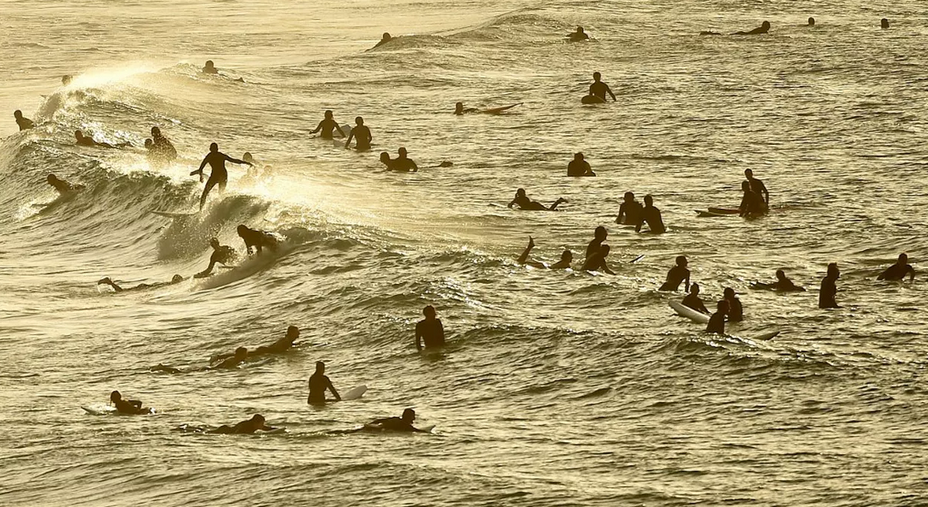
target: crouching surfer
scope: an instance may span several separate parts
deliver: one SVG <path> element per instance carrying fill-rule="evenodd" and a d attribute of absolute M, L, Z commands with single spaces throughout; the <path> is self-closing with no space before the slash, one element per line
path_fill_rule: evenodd
<path fill-rule="evenodd" d="M 263 248 L 267 248 L 275 253 L 279 245 L 278 239 L 270 233 L 249 228 L 244 225 L 239 225 L 237 229 L 238 234 L 244 241 L 246 246 L 247 254 L 251 255 L 254 249 L 256 253 L 260 254 Z"/>
<path fill-rule="evenodd" d="M 210 259 L 209 264 L 205 270 L 194 275 L 194 278 L 203 278 L 210 275 L 215 265 L 217 264 L 229 265 L 237 261 L 238 257 L 238 253 L 230 246 L 226 245 L 220 245 L 219 240 L 213 237 L 210 241 L 210 245 L 213 249 Z"/>

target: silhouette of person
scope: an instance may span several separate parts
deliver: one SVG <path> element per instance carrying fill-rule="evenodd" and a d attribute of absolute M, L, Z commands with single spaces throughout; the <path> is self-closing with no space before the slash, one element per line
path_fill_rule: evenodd
<path fill-rule="evenodd" d="M 393 38 L 389 33 L 385 32 L 382 34 L 382 38 L 374 47 L 374 48 L 379 47 L 393 40 Z"/>
<path fill-rule="evenodd" d="M 165 137 L 161 133 L 160 128 L 156 127 L 151 127 L 152 145 L 149 152 L 155 157 L 167 162 L 171 162 L 177 158 L 177 153 L 172 143 Z"/>
<path fill-rule="evenodd" d="M 743 197 L 738 209 L 739 209 L 739 216 L 743 217 L 750 216 L 759 216 L 765 214 L 766 210 L 766 207 L 761 197 L 751 189 L 751 185 L 749 181 L 743 181 L 742 184 Z"/>
<path fill-rule="evenodd" d="M 589 94 L 598 97 L 604 102 L 606 101 L 606 96 L 607 92 L 612 98 L 616 102 L 616 97 L 608 85 L 601 81 L 601 76 L 600 72 L 594 72 L 593 76 L 594 82 L 589 88 Z"/>
<path fill-rule="evenodd" d="M 194 278 L 202 278 L 209 275 L 216 264 L 230 265 L 238 260 L 238 253 L 230 246 L 220 244 L 217 238 L 212 238 L 210 241 L 210 245 L 213 249 L 210 259 L 209 264 L 205 270 L 194 275 Z"/>
<path fill-rule="evenodd" d="M 327 110 L 324 114 L 324 118 L 310 134 L 315 134 L 319 131 L 321 139 L 334 139 L 333 132 L 335 129 L 340 133 L 342 137 L 348 137 L 334 119 L 333 111 Z"/>
<path fill-rule="evenodd" d="M 415 172 L 418 170 L 418 166 L 413 160 L 408 158 L 408 153 L 405 147 L 400 147 L 398 150 L 398 154 L 397 158 L 391 160 L 387 163 L 388 169 L 396 171 Z M 381 157 L 381 161 L 383 161 L 383 157 Z"/>
<path fill-rule="evenodd" d="M 840 272 L 836 263 L 830 263 L 827 268 L 827 272 L 821 283 L 819 298 L 819 308 L 840 308 L 836 301 L 836 292 L 837 294 L 836 282 L 840 275 Z"/>
<path fill-rule="evenodd" d="M 214 369 L 231 369 L 236 368 L 246 360 L 249 354 L 247 347 L 238 347 L 230 358 L 227 355 L 222 357 L 228 357 L 218 364 L 212 367 Z"/>
<path fill-rule="evenodd" d="M 29 130 L 34 128 L 34 123 L 31 119 L 25 118 L 20 110 L 14 110 L 14 117 L 15 121 L 19 128 L 19 131 Z"/>
<path fill-rule="evenodd" d="M 61 195 L 66 195 L 85 189 L 84 185 L 78 184 L 72 184 L 64 180 L 59 179 L 55 174 L 49 174 L 46 179 L 47 183 L 53 187 Z"/>
<path fill-rule="evenodd" d="M 355 118 L 356 126 L 350 130 L 345 146 L 346 150 L 348 148 L 353 138 L 356 140 L 356 151 L 365 151 L 370 150 L 371 147 L 372 135 L 369 128 L 364 125 L 364 121 L 362 117 L 359 116 Z"/>
<path fill-rule="evenodd" d="M 640 225 L 642 221 L 642 216 L 643 208 L 641 204 L 635 200 L 635 195 L 631 192 L 626 192 L 624 195 L 624 200 L 620 207 L 618 215 L 616 219 L 616 224 L 633 225 Z"/>
<path fill-rule="evenodd" d="M 528 265 L 540 269 L 569 269 L 572 261 L 572 253 L 569 249 L 565 249 L 562 253 L 561 258 L 558 262 L 550 266 L 550 267 L 540 262 L 527 260 L 531 251 L 535 245 L 532 237 L 530 236 L 528 245 L 527 246 L 518 259 L 519 265 Z"/>
<path fill-rule="evenodd" d="M 248 358 L 269 354 L 281 354 L 291 349 L 294 345 L 295 340 L 299 339 L 300 333 L 299 328 L 291 325 L 288 328 L 285 336 L 268 345 L 260 346 L 252 351 L 245 350 Z M 224 360 L 234 356 L 240 351 L 237 349 L 232 353 L 220 354 L 211 358 L 210 363 Z"/>
<path fill-rule="evenodd" d="M 417 323 L 415 331 L 415 341 L 417 350 L 421 351 L 423 348 L 430 349 L 441 347 L 445 345 L 445 339 L 443 327 L 441 320 L 436 317 L 436 310 L 431 304 L 422 309 L 425 319 Z"/>
<path fill-rule="evenodd" d="M 324 375 L 325 369 L 325 363 L 317 360 L 314 374 L 310 376 L 308 383 L 309 391 L 307 404 L 326 404 L 325 391 L 330 390 L 334 396 L 336 401 L 341 401 L 341 398 L 337 391 L 328 377 Z"/>
<path fill-rule="evenodd" d="M 752 287 L 756 289 L 772 289 L 781 292 L 803 292 L 807 289 L 796 285 L 790 280 L 787 277 L 784 270 L 778 269 L 775 274 L 777 279 L 775 283 L 766 283 L 758 282 L 752 283 Z"/>
<path fill-rule="evenodd" d="M 768 21 L 764 21 L 761 26 L 752 30 L 745 32 L 746 31 L 741 31 L 733 33 L 733 35 L 750 35 L 767 34 L 771 26 Z"/>
<path fill-rule="evenodd" d="M 717 311 L 711 315 L 707 325 L 706 332 L 714 334 L 725 334 L 725 319 L 729 309 L 727 300 L 724 299 L 717 302 Z"/>
<path fill-rule="evenodd" d="M 603 226 L 598 226 L 594 231 L 594 239 L 590 241 L 586 250 L 586 254 L 585 259 L 589 259 L 594 253 L 599 252 L 600 248 L 602 244 L 607 238 L 607 229 Z"/>
<path fill-rule="evenodd" d="M 209 431 L 209 433 L 220 434 L 252 434 L 259 430 L 266 431 L 271 431 L 277 428 L 268 426 L 265 424 L 266 420 L 261 414 L 255 414 L 251 419 L 237 423 L 233 426 L 223 425 L 213 430 Z"/>
<path fill-rule="evenodd" d="M 126 291 L 150 289 L 177 284 L 184 280 L 184 277 L 176 273 L 169 282 L 161 282 L 149 284 L 144 283 L 128 288 L 123 288 L 111 280 L 111 278 L 106 277 L 97 282 L 98 285 L 108 285 L 114 289 L 117 293 Z"/>
<path fill-rule="evenodd" d="M 915 271 L 913 267 L 908 264 L 908 257 L 906 253 L 901 253 L 898 257 L 897 262 L 880 273 L 877 278 L 879 280 L 900 281 L 904 280 L 905 276 L 909 274 L 910 282 L 914 281 Z"/>
<path fill-rule="evenodd" d="M 585 32 L 582 26 L 578 26 L 575 32 L 573 32 L 567 35 L 569 42 L 578 42 L 582 41 L 589 40 L 589 35 L 585 33 Z"/>
<path fill-rule="evenodd" d="M 581 269 L 585 271 L 602 271 L 608 274 L 612 275 L 616 274 L 607 266 L 606 259 L 610 251 L 610 245 L 600 245 L 599 250 L 595 252 L 586 259 Z"/>
<path fill-rule="evenodd" d="M 472 113 L 477 111 L 477 108 L 465 108 L 463 102 L 457 102 L 455 105 L 455 110 L 454 115 L 463 115 L 467 113 Z"/>
<path fill-rule="evenodd" d="M 636 232 L 640 232 L 643 224 L 647 223 L 650 233 L 657 234 L 663 234 L 666 230 L 662 220 L 660 210 L 653 205 L 653 197 L 647 194 L 644 198 L 644 206 L 642 210 L 641 220 L 636 227 Z"/>
<path fill-rule="evenodd" d="M 204 67 L 200 70 L 205 74 L 218 75 L 219 73 L 218 69 L 215 66 L 213 60 L 207 60 Z"/>
<path fill-rule="evenodd" d="M 810 27 L 814 27 L 815 25 L 815 21 L 814 17 L 809 17 L 806 26 Z"/>
<path fill-rule="evenodd" d="M 190 175 L 198 174 L 201 182 L 203 181 L 203 169 L 208 163 L 211 168 L 211 174 L 207 181 L 200 199 L 200 210 L 203 209 L 206 199 L 209 193 L 214 186 L 218 185 L 220 194 L 224 192 L 228 178 L 228 174 L 224 163 L 228 162 L 252 166 L 253 164 L 243 160 L 235 159 L 219 151 L 218 143 L 210 143 L 210 152 L 205 156 L 198 169 L 190 173 Z"/>
<path fill-rule="evenodd" d="M 247 255 L 251 255 L 254 249 L 256 254 L 260 254 L 263 248 L 267 248 L 273 252 L 275 252 L 279 246 L 277 238 L 268 232 L 251 229 L 244 225 L 237 226 L 237 234 L 245 241 Z"/>
<path fill-rule="evenodd" d="M 746 169 L 744 173 L 746 180 L 750 185 L 751 190 L 763 198 L 764 209 L 769 208 L 769 193 L 766 187 L 762 181 L 754 177 L 752 169 Z"/>
<path fill-rule="evenodd" d="M 567 200 L 563 198 L 558 198 L 549 208 L 538 202 L 528 198 L 524 189 L 518 188 L 514 198 L 507 206 L 511 209 L 515 204 L 522 210 L 546 210 L 555 211 L 558 205 L 563 202 L 567 202 Z"/>
<path fill-rule="evenodd" d="M 404 410 L 402 417 L 395 417 L 376 419 L 366 424 L 365 427 L 372 429 L 379 429 L 391 431 L 412 432 L 422 432 L 424 431 L 411 426 L 415 420 L 416 416 L 414 409 L 409 408 Z"/>
<path fill-rule="evenodd" d="M 692 283 L 689 292 L 682 301 L 682 304 L 692 309 L 705 314 L 710 314 L 703 301 L 699 296 L 700 290 L 700 286 L 696 283 Z"/>
<path fill-rule="evenodd" d="M 664 284 L 658 289 L 662 291 L 677 291 L 681 282 L 685 282 L 684 288 L 686 292 L 689 292 L 690 284 L 690 271 L 687 269 L 688 261 L 686 257 L 681 255 L 681 256 L 676 257 L 676 265 L 669 270 Z"/>
<path fill-rule="evenodd" d="M 99 142 L 95 141 L 92 137 L 85 136 L 81 130 L 75 131 L 76 145 L 84 147 L 95 147 L 114 148 L 118 147 L 105 142 Z M 130 143 L 123 143 L 118 146 L 121 147 L 128 145 Z"/>
<path fill-rule="evenodd" d="M 732 288 L 725 288 L 723 293 L 724 297 L 728 304 L 728 322 L 738 322 L 743 321 L 743 307 L 735 292 Z"/>
<path fill-rule="evenodd" d="M 151 408 L 142 408 L 142 402 L 138 400 L 123 400 L 120 391 L 113 391 L 110 396 L 110 400 L 114 405 L 117 412 L 125 414 L 151 414 Z"/>
<path fill-rule="evenodd" d="M 889 22 L 887 18 L 882 18 L 881 21 L 881 28 L 884 29 L 888 29 L 889 27 Z"/>
<path fill-rule="evenodd" d="M 567 176 L 597 176 L 592 170 L 590 164 L 586 161 L 582 152 L 579 152 L 574 155 L 574 159 L 568 164 L 567 171 Z"/>

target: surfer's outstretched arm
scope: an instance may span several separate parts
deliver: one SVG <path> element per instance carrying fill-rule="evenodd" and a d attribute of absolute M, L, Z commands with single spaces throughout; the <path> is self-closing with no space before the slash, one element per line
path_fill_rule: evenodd
<path fill-rule="evenodd" d="M 341 401 L 341 398 L 337 391 L 334 387 L 330 380 L 329 379 L 328 385 L 328 389 L 331 391 L 334 396 L 336 401 Z"/>
<path fill-rule="evenodd" d="M 315 134 L 321 131 L 321 130 L 323 126 L 324 120 L 322 121 L 320 121 L 316 128 L 312 131 L 311 130 L 310 134 Z"/>
<path fill-rule="evenodd" d="M 524 250 L 518 259 L 519 264 L 522 265 L 526 264 L 526 262 L 531 251 L 535 245 L 532 237 L 530 236 L 528 245 Z"/>
<path fill-rule="evenodd" d="M 354 134 L 354 129 L 351 129 L 347 137 L 347 139 L 345 145 L 345 149 L 349 148 L 351 142 L 354 137 L 355 133 Z"/>
<path fill-rule="evenodd" d="M 617 101 L 616 97 L 609 86 L 605 84 L 605 88 L 609 95 L 612 97 L 613 101 Z"/>
<path fill-rule="evenodd" d="M 250 166 L 254 166 L 255 165 L 250 162 L 249 162 L 242 160 L 237 159 L 230 157 L 227 155 L 225 155 L 225 160 L 232 163 L 239 164 L 246 164 Z"/>

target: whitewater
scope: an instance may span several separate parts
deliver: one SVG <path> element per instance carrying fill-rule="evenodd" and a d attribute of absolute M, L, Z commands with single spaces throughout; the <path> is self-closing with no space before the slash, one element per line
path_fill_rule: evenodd
<path fill-rule="evenodd" d="M 0 494 L 1 505 L 527 505 L 815 505 L 928 505 L 928 406 L 924 263 L 928 204 L 926 135 L 928 110 L 928 18 L 920 1 L 867 4 L 847 0 L 742 2 L 481 0 L 214 1 L 7 0 L 1 3 L 0 156 Z M 657 291 L 677 255 L 684 255 L 709 307 L 731 286 L 743 302 L 746 320 L 728 327 L 732 337 L 710 336 L 667 306 L 684 294 Z M 238 224 L 275 233 L 286 241 L 284 250 L 205 280 L 189 279 L 208 264 L 212 236 L 244 253 Z M 213 141 L 229 156 L 255 155 L 267 176 L 248 179 L 245 166 L 230 165 L 226 194 L 213 191 L 202 213 L 172 218 L 150 212 L 195 213 L 202 184 L 192 175 Z M 737 206 L 747 167 L 770 189 L 772 213 L 759 219 L 696 216 L 709 206 Z M 228 371 L 203 371 L 211 356 L 277 341 L 291 324 L 303 331 L 295 349 Z M 639 234 L 614 222 L 624 192 L 653 196 L 669 231 L 662 235 Z M 373 133 L 373 150 L 364 154 L 309 135 L 328 109 L 342 125 L 361 115 Z M 307 380 L 319 360 L 340 392 L 366 384 L 364 398 L 318 407 L 306 405 Z M 435 305 L 450 344 L 440 354 L 417 354 L 412 333 L 425 305 Z M 235 424 L 257 412 L 286 433 L 244 436 L 183 433 L 178 426 Z M 343 433 L 411 407 L 431 434 Z M 612 275 L 578 270 L 587 244 L 599 225 L 608 227 Z M 157 410 L 149 416 L 90 415 L 80 406 L 103 406 L 114 389 Z M 156 125 L 179 151 L 178 161 L 164 168 L 149 165 L 142 144 Z M 554 263 L 566 247 L 575 254 L 574 271 L 548 271 L 516 263 L 530 236 L 536 239 L 532 259 Z M 838 309 L 817 308 L 818 286 L 830 261 L 840 266 Z M 417 173 L 385 173 L 377 155 L 403 147 L 421 168 Z M 918 272 L 913 283 L 875 280 L 904 251 Z M 771 282 L 778 268 L 809 292 L 783 294 L 749 289 L 752 281 Z M 597 70 L 619 99 L 604 105 L 579 104 Z M 518 187 L 545 204 L 566 197 L 555 213 L 507 209 Z M 126 286 L 169 281 L 175 273 L 188 278 L 179 284 L 117 294 L 96 283 L 107 276 Z M 60 203 L 44 179 L 49 172 L 87 189 Z M 584 152 L 597 177 L 568 179 L 565 168 L 575 152 Z M 768 36 L 700 37 L 698 32 L 750 30 L 766 19 L 773 25 Z M 478 109 L 524 103 L 501 115 L 452 115 L 456 101 Z M 77 128 L 103 142 L 133 144 L 122 150 L 74 146 Z M 580 24 L 595 40 L 569 45 L 564 36 Z M 37 125 L 19 133 L 11 115 L 18 108 Z M 199 72 L 209 58 L 225 76 Z M 781 334 L 769 342 L 748 339 L 776 329 Z M 399 39 L 373 50 L 384 31 Z M 150 372 L 159 363 L 190 373 Z"/>

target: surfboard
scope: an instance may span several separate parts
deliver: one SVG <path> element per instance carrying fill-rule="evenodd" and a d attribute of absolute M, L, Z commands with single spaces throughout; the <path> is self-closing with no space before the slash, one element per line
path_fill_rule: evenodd
<path fill-rule="evenodd" d="M 198 212 L 182 213 L 169 212 L 153 210 L 150 213 L 161 216 L 170 218 L 185 217 L 193 216 L 199 214 Z"/>
<path fill-rule="evenodd" d="M 594 95 L 586 95 L 581 98 L 581 104 L 602 104 L 607 102 L 603 99 Z"/>
<path fill-rule="evenodd" d="M 707 324 L 710 318 L 710 316 L 699 312 L 688 307 L 677 301 L 671 301 L 667 304 L 679 315 L 688 318 L 696 323 Z"/>
<path fill-rule="evenodd" d="M 631 261 L 630 260 L 630 264 L 634 264 L 638 262 L 645 257 L 646 254 L 642 254 L 640 255 Z"/>
<path fill-rule="evenodd" d="M 736 208 L 727 208 L 713 207 L 709 207 L 708 212 L 721 215 L 736 215 L 740 213 L 740 210 Z"/>
<path fill-rule="evenodd" d="M 522 102 L 514 104 L 500 107 L 486 109 L 478 112 L 485 114 L 499 114 L 507 110 L 523 104 Z"/>
<path fill-rule="evenodd" d="M 84 411 L 92 415 L 108 415 L 112 414 L 116 412 L 116 408 L 112 406 L 98 406 L 94 407 L 82 406 L 81 407 Z"/>
<path fill-rule="evenodd" d="M 695 210 L 699 218 L 707 218 L 722 217 L 727 216 L 729 215 L 720 214 L 702 210 Z"/>
<path fill-rule="evenodd" d="M 780 334 L 780 331 L 774 331 L 766 333 L 760 335 L 749 338 L 756 341 L 766 341 L 774 338 Z"/>
<path fill-rule="evenodd" d="M 359 385 L 341 396 L 341 401 L 350 401 L 360 399 L 367 390 L 368 389 L 366 385 Z"/>

